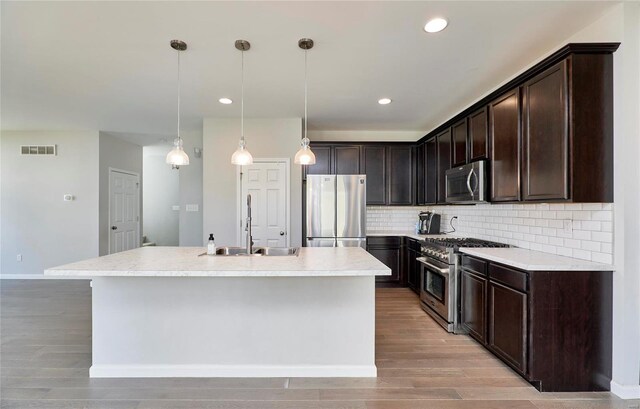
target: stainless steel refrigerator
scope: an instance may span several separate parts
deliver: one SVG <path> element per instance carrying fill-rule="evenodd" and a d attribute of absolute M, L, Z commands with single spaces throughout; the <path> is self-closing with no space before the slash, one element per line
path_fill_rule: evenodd
<path fill-rule="evenodd" d="M 306 183 L 306 236 L 305 245 L 309 247 L 366 247 L 366 175 L 308 175 Z"/>

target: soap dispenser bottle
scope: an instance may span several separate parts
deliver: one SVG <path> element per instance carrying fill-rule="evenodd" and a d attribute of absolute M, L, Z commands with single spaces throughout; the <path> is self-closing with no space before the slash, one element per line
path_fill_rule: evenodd
<path fill-rule="evenodd" d="M 207 254 L 210 255 L 215 255 L 216 251 L 216 247 L 213 234 L 210 234 L 209 237 L 207 247 Z"/>

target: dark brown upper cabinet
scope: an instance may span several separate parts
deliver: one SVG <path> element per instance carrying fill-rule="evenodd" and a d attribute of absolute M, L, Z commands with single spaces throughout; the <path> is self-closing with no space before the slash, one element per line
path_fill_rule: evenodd
<path fill-rule="evenodd" d="M 479 110 L 471 114 L 468 119 L 469 143 L 469 161 L 471 162 L 482 159 L 488 159 L 489 149 L 488 120 L 487 122 L 487 110 L 485 106 Z"/>
<path fill-rule="evenodd" d="M 568 118 L 567 77 L 566 62 L 565 60 L 528 81 L 523 86 L 523 156 L 522 164 L 523 200 L 564 200 L 569 199 L 569 168 L 568 164 L 569 146 Z"/>
<path fill-rule="evenodd" d="M 413 205 L 413 188 L 414 184 L 413 177 L 413 150 L 411 146 L 403 145 L 398 146 L 392 145 L 387 146 L 388 157 L 387 180 L 388 197 L 387 204 L 392 205 Z"/>
<path fill-rule="evenodd" d="M 426 183 L 425 176 L 426 178 L 425 163 L 426 156 L 425 151 L 425 144 L 420 144 L 414 148 L 415 156 L 415 177 L 416 185 L 415 187 L 416 205 L 424 205 L 426 202 Z"/>
<path fill-rule="evenodd" d="M 315 155 L 316 159 L 316 163 L 312 165 L 303 166 L 304 171 L 304 175 L 309 174 L 333 174 L 332 159 L 332 151 L 330 146 L 312 146 L 312 151 Z"/>
<path fill-rule="evenodd" d="M 451 132 L 449 128 L 436 136 L 437 142 L 437 186 L 437 203 L 446 203 L 446 185 L 445 172 L 451 168 Z"/>
<path fill-rule="evenodd" d="M 425 204 L 436 204 L 438 197 L 438 180 L 437 141 L 435 137 L 425 141 Z"/>
<path fill-rule="evenodd" d="M 510 201 L 520 201 L 520 150 L 521 146 L 520 109 L 520 96 L 519 87 L 504 94 L 489 104 L 489 111 L 490 119 L 489 124 L 491 143 L 491 191 L 491 202 Z"/>
<path fill-rule="evenodd" d="M 467 163 L 468 130 L 467 123 L 467 119 L 465 118 L 452 126 L 451 133 L 452 131 L 452 167 L 463 165 Z"/>
<path fill-rule="evenodd" d="M 386 147 L 378 145 L 363 145 L 361 148 L 361 173 L 367 175 L 366 203 L 369 205 L 386 205 Z"/>
<path fill-rule="evenodd" d="M 360 174 L 360 146 L 356 145 L 350 146 L 343 146 L 341 145 L 333 147 L 333 158 L 334 174 L 341 175 Z"/>

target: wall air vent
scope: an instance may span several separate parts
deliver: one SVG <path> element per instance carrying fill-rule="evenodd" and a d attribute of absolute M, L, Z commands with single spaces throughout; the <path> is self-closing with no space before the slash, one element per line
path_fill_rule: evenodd
<path fill-rule="evenodd" d="M 56 145 L 21 145 L 21 155 L 56 155 L 57 153 Z"/>

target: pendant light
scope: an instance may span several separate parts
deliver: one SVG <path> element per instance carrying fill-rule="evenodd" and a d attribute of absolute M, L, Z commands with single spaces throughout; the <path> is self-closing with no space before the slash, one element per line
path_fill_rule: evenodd
<path fill-rule="evenodd" d="M 246 149 L 246 145 L 244 131 L 244 52 L 250 49 L 250 43 L 245 40 L 236 40 L 235 44 L 235 48 L 241 51 L 241 124 L 241 136 L 238 148 L 232 155 L 231 159 L 231 163 L 235 165 L 249 165 L 253 163 L 253 158 L 250 152 Z"/>
<path fill-rule="evenodd" d="M 185 42 L 178 40 L 171 40 L 170 46 L 177 51 L 178 69 L 178 84 L 177 107 L 177 137 L 174 141 L 174 148 L 166 155 L 166 163 L 172 165 L 172 169 L 177 169 L 181 166 L 189 165 L 189 158 L 183 148 L 183 142 L 180 135 L 180 93 L 181 89 L 180 76 L 180 53 L 188 48 Z"/>
<path fill-rule="evenodd" d="M 301 147 L 295 155 L 294 159 L 294 163 L 302 165 L 312 165 L 316 163 L 316 158 L 309 145 L 310 141 L 307 136 L 307 123 L 308 123 L 307 106 L 307 51 L 313 47 L 314 43 L 312 39 L 304 38 L 298 41 L 298 46 L 304 50 L 305 72 L 304 81 L 304 137 L 301 141 Z"/>

